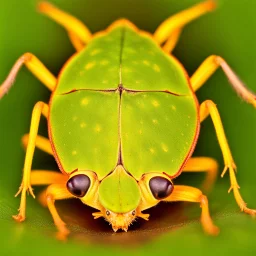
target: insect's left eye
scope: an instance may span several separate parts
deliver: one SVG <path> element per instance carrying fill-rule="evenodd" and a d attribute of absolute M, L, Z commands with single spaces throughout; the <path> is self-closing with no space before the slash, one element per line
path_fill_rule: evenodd
<path fill-rule="evenodd" d="M 84 197 L 90 187 L 91 182 L 89 177 L 87 175 L 81 174 L 79 174 L 74 176 L 69 179 L 66 185 L 69 192 L 75 196 L 78 197 Z"/>
<path fill-rule="evenodd" d="M 156 177 L 151 178 L 149 182 L 149 186 L 152 193 L 155 198 L 159 200 L 163 199 L 167 197 L 172 193 L 173 189 L 173 184 L 166 178 L 160 176 L 156 176 Z"/>

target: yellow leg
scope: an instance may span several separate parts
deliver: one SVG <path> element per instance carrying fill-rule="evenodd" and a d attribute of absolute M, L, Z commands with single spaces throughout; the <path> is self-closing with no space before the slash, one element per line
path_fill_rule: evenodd
<path fill-rule="evenodd" d="M 77 37 L 75 33 L 71 32 L 68 32 L 68 35 L 71 42 L 74 47 L 78 52 L 82 50 L 85 46 L 85 44 Z"/>
<path fill-rule="evenodd" d="M 225 167 L 221 175 L 222 178 L 228 169 L 229 170 L 231 186 L 229 190 L 229 193 L 232 189 L 233 190 L 234 196 L 237 203 L 243 212 L 253 215 L 256 214 L 256 210 L 253 210 L 246 207 L 246 204 L 242 198 L 238 188 L 240 188 L 237 182 L 235 174 L 236 167 L 226 138 L 221 120 L 219 113 L 215 104 L 210 100 L 205 100 L 200 106 L 200 119 L 201 123 L 209 114 L 211 116 L 215 129 L 217 136 L 218 141 L 223 155 L 225 166 Z"/>
<path fill-rule="evenodd" d="M 240 96 L 246 101 L 256 107 L 256 95 L 249 91 L 249 90 L 237 76 L 234 72 L 229 66 L 224 59 L 219 56 L 213 55 L 211 55 L 204 61 L 192 76 L 190 80 L 193 90 L 196 91 L 202 86 L 217 69 L 220 66 L 229 80 L 232 87 L 238 94 Z"/>
<path fill-rule="evenodd" d="M 189 159 L 184 168 L 182 171 L 185 172 L 207 172 L 207 175 L 205 180 L 203 184 L 203 189 L 204 191 L 208 191 L 211 190 L 212 187 L 216 180 L 217 175 L 218 171 L 218 164 L 216 160 L 212 158 L 208 157 L 193 157 Z"/>
<path fill-rule="evenodd" d="M 60 184 L 66 184 L 66 183 L 68 179 L 68 175 L 65 175 L 59 172 L 57 172 L 46 170 L 31 170 L 31 177 L 30 182 L 31 180 L 31 185 L 41 185 Z"/>
<path fill-rule="evenodd" d="M 31 170 L 31 185 L 47 185 L 51 184 L 47 189 L 40 193 L 39 198 L 40 203 L 44 206 L 48 206 L 54 220 L 54 222 L 58 229 L 57 237 L 61 239 L 65 239 L 69 232 L 65 226 L 65 223 L 61 219 L 56 210 L 54 203 L 55 200 L 67 199 L 73 197 L 66 188 L 66 183 L 68 179 L 68 175 L 65 175 L 61 173 L 47 170 Z"/>
<path fill-rule="evenodd" d="M 205 232 L 211 235 L 217 235 L 219 232 L 219 228 L 214 225 L 209 213 L 208 200 L 206 196 L 202 194 L 202 192 L 198 189 L 193 187 L 187 186 L 176 185 L 171 195 L 165 199 L 163 200 L 166 201 L 170 201 L 168 202 L 174 201 L 178 201 L 195 202 L 200 203 L 202 209 L 201 220 L 202 225 Z"/>
<path fill-rule="evenodd" d="M 47 206 L 53 218 L 55 224 L 58 230 L 57 237 L 58 239 L 65 240 L 70 232 L 69 231 L 66 227 L 66 226 L 65 222 L 61 219 L 54 204 L 55 200 L 61 200 L 71 198 L 73 197 L 70 192 L 66 189 L 66 183 L 62 184 L 53 184 L 49 186 L 48 187 L 48 188 L 39 195 L 39 201 L 40 201 L 42 205 Z"/>
<path fill-rule="evenodd" d="M 35 147 L 36 147 L 45 152 L 51 155 L 53 155 L 53 153 L 50 142 L 49 140 L 39 135 L 37 135 L 35 143 Z M 25 149 L 27 148 L 29 139 L 29 134 L 25 134 L 22 138 L 22 143 Z"/>
<path fill-rule="evenodd" d="M 67 13 L 57 8 L 51 4 L 46 2 L 43 2 L 39 4 L 39 11 L 45 14 L 61 25 L 66 29 L 68 33 L 72 43 L 77 50 L 80 50 L 84 45 L 88 43 L 91 38 L 91 33 L 89 30 L 81 21 Z"/>
<path fill-rule="evenodd" d="M 30 53 L 26 53 L 20 57 L 16 62 L 12 68 L 9 74 L 6 79 L 2 84 L 0 87 L 0 99 L 7 93 L 13 84 L 18 73 L 18 72 L 24 63 L 28 69 L 46 86 L 49 90 L 53 91 L 57 82 L 57 80 L 53 75 L 33 54 Z"/>
<path fill-rule="evenodd" d="M 23 177 L 21 185 L 18 192 L 17 192 L 16 196 L 21 193 L 21 199 L 19 211 L 18 215 L 13 216 L 14 219 L 21 222 L 25 220 L 26 198 L 26 194 L 27 190 L 35 199 L 35 197 L 32 190 L 30 182 L 31 175 L 31 168 L 34 151 L 35 150 L 36 138 L 38 131 L 39 123 L 41 114 L 42 114 L 47 117 L 48 115 L 48 105 L 42 102 L 38 102 L 34 107 L 31 121 L 29 137 L 28 146 L 27 148 L 25 160 L 23 172 Z"/>
<path fill-rule="evenodd" d="M 182 30 L 183 29 L 179 28 L 177 29 L 173 32 L 169 38 L 163 46 L 162 49 L 167 53 L 171 53 L 175 47 L 178 41 L 181 34 Z"/>
<path fill-rule="evenodd" d="M 211 0 L 207 0 L 188 9 L 174 15 L 167 19 L 159 25 L 154 34 L 154 37 L 156 41 L 160 44 L 164 43 L 168 38 L 172 36 L 172 35 L 177 29 L 181 29 L 187 24 L 204 14 L 215 9 L 216 5 L 215 1 Z M 177 41 L 177 37 L 176 39 L 175 36 L 173 40 Z"/>

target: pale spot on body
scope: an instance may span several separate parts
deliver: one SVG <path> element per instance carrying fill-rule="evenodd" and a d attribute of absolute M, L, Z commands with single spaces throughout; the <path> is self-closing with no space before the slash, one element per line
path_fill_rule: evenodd
<path fill-rule="evenodd" d="M 84 122 L 82 122 L 80 125 L 81 128 L 84 128 L 88 125 Z"/>
<path fill-rule="evenodd" d="M 159 107 L 159 102 L 157 100 L 153 100 L 152 103 L 153 106 L 155 107 Z"/>
<path fill-rule="evenodd" d="M 95 127 L 95 132 L 99 133 L 99 131 L 100 133 L 102 129 L 100 125 L 98 123 Z"/>
<path fill-rule="evenodd" d="M 151 154 L 155 154 L 155 149 L 154 148 L 150 148 L 149 150 Z"/>
<path fill-rule="evenodd" d="M 85 106 L 88 105 L 89 101 L 88 98 L 83 98 L 81 101 L 81 105 Z"/>
<path fill-rule="evenodd" d="M 109 81 L 107 80 L 103 80 L 102 83 L 104 84 L 108 84 Z"/>
<path fill-rule="evenodd" d="M 95 56 L 96 55 L 102 51 L 101 49 L 94 49 L 90 54 L 91 56 Z"/>
<path fill-rule="evenodd" d="M 146 60 L 144 60 L 142 61 L 144 65 L 149 66 L 150 66 L 150 62 Z"/>
<path fill-rule="evenodd" d="M 143 133 L 141 128 L 139 131 L 140 136 L 142 133 Z"/>
<path fill-rule="evenodd" d="M 176 110 L 176 106 L 172 105 L 171 106 L 172 110 Z"/>
<path fill-rule="evenodd" d="M 85 69 L 88 70 L 89 70 L 94 67 L 96 63 L 94 62 L 90 62 L 86 64 Z"/>
<path fill-rule="evenodd" d="M 164 144 L 162 142 L 161 147 L 164 152 L 168 152 L 168 147 Z"/>
<path fill-rule="evenodd" d="M 78 119 L 77 115 L 76 117 L 75 115 L 72 119 L 74 122 Z"/>
<path fill-rule="evenodd" d="M 151 121 L 155 124 L 158 124 L 158 120 L 154 119 Z"/>
<path fill-rule="evenodd" d="M 73 156 L 77 155 L 77 151 L 75 150 L 73 150 L 72 153 Z"/>
<path fill-rule="evenodd" d="M 153 67 L 154 71 L 159 72 L 160 72 L 160 67 L 156 64 L 154 64 Z"/>
<path fill-rule="evenodd" d="M 104 59 L 105 60 L 101 60 L 100 62 L 100 65 L 103 65 L 104 66 L 109 64 L 109 61 Z"/>
<path fill-rule="evenodd" d="M 133 71 L 131 69 L 124 67 L 126 68 L 122 68 L 122 72 L 127 73 L 131 73 Z"/>
<path fill-rule="evenodd" d="M 184 133 L 181 133 L 182 136 L 184 136 Z"/>

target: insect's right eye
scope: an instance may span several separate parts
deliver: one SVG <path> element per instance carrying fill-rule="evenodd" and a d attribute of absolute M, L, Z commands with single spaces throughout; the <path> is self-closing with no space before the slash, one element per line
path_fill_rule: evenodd
<path fill-rule="evenodd" d="M 89 177 L 87 175 L 81 174 L 79 174 L 74 176 L 69 179 L 66 185 L 69 192 L 73 195 L 77 197 L 84 197 L 88 190 L 89 190 L 91 182 Z"/>

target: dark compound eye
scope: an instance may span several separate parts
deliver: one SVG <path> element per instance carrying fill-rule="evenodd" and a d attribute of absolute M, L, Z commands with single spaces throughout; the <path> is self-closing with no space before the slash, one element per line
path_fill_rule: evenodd
<path fill-rule="evenodd" d="M 173 189 L 173 184 L 167 179 L 163 177 L 157 176 L 159 177 L 154 177 L 150 179 L 149 184 L 150 189 L 154 197 L 159 200 L 163 199 L 167 197 L 172 193 Z"/>
<path fill-rule="evenodd" d="M 110 213 L 107 209 L 106 214 L 108 217 L 110 214 Z"/>
<path fill-rule="evenodd" d="M 75 176 L 74 176 L 68 180 L 67 185 L 66 183 L 67 188 L 71 194 L 72 194 L 77 197 L 84 197 L 87 192 L 90 186 L 91 181 L 90 180 L 88 176 L 83 174 L 79 174 Z"/>
<path fill-rule="evenodd" d="M 135 216 L 136 215 L 136 211 L 134 211 L 136 210 L 132 211 L 132 215 Z"/>

